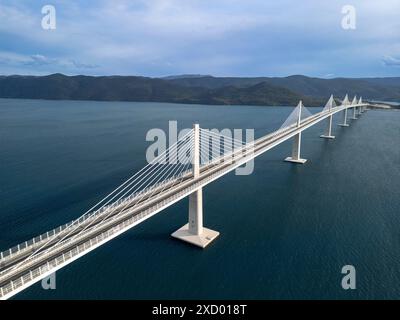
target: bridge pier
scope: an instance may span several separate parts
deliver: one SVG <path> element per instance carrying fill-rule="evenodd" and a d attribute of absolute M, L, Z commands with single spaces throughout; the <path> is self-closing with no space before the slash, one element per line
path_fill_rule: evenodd
<path fill-rule="evenodd" d="M 357 112 L 357 107 L 354 107 L 353 110 L 353 115 L 351 119 L 354 120 L 358 119 L 357 118 L 356 116 Z"/>
<path fill-rule="evenodd" d="M 295 163 L 303 164 L 308 160 L 300 158 L 301 140 L 301 132 L 294 136 L 294 139 L 292 149 L 292 156 L 290 157 L 285 158 L 285 161 Z"/>
<path fill-rule="evenodd" d="M 332 115 L 328 117 L 328 126 L 327 126 L 325 134 L 324 134 L 319 137 L 329 139 L 333 139 L 336 137 L 332 135 L 332 125 L 333 117 Z M 331 112 L 332 104 L 330 104 L 329 107 L 329 112 Z M 332 101 L 333 101 L 333 97 L 331 96 Z"/>
<path fill-rule="evenodd" d="M 214 239 L 218 237 L 219 232 L 203 227 L 203 211 L 202 192 L 201 188 L 190 195 L 189 196 L 189 222 L 179 229 L 170 235 L 173 237 L 197 246 L 203 248 L 209 245 Z"/>
<path fill-rule="evenodd" d="M 188 223 L 170 235 L 173 237 L 197 246 L 203 248 L 209 245 L 214 239 L 218 237 L 219 232 L 203 227 L 203 199 L 202 188 L 200 188 L 189 195 L 189 208 Z M 200 153 L 199 124 L 194 124 L 194 140 L 193 163 L 193 178 L 195 179 L 199 177 L 200 173 Z"/>
<path fill-rule="evenodd" d="M 292 149 L 292 156 L 290 157 L 285 158 L 285 161 L 295 163 L 303 164 L 308 160 L 300 158 L 301 144 L 301 137 L 302 133 L 300 132 L 294 136 L 294 139 Z M 299 110 L 297 122 L 297 126 L 300 127 L 301 119 L 301 115 L 302 101 L 300 101 L 299 104 Z"/>
<path fill-rule="evenodd" d="M 347 113 L 348 109 L 346 108 L 344 111 L 343 123 L 341 124 L 337 124 L 340 126 L 347 127 L 350 125 L 348 124 L 347 123 Z"/>

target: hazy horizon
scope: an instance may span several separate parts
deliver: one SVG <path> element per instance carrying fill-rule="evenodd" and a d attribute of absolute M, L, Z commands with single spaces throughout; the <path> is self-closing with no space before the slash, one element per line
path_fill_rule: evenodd
<path fill-rule="evenodd" d="M 369 79 L 380 78 L 400 78 L 400 76 L 375 76 L 357 77 L 353 76 L 343 77 L 317 77 L 308 75 L 300 74 L 294 74 L 279 76 L 264 75 L 256 76 L 249 76 L 245 75 L 241 76 L 235 76 L 231 75 L 221 76 L 206 74 L 208 75 L 192 74 L 174 74 L 158 76 L 148 76 L 137 74 L 111 74 L 107 75 L 103 74 L 95 75 L 97 74 L 68 74 L 60 72 L 53 72 L 55 73 L 41 74 L 0 74 L 0 76 L 5 77 L 19 76 L 24 77 L 44 77 L 58 74 L 69 77 L 83 76 L 90 77 L 139 77 L 157 79 L 163 79 L 175 77 L 186 78 L 184 77 L 191 78 L 209 77 L 218 78 L 279 78 L 298 77 L 296 76 L 311 78 L 321 79 L 325 80 L 344 79 Z"/>

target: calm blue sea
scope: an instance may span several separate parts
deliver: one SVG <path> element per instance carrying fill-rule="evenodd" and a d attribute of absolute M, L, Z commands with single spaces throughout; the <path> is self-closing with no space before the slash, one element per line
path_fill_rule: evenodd
<path fill-rule="evenodd" d="M 400 298 L 400 111 L 368 111 L 346 128 L 334 126 L 335 139 L 327 141 L 319 138 L 324 129 L 325 123 L 312 127 L 303 133 L 302 156 L 309 161 L 304 165 L 295 165 L 281 161 L 291 152 L 291 142 L 286 142 L 256 159 L 254 174 L 247 176 L 236 176 L 232 173 L 204 188 L 205 225 L 221 233 L 219 238 L 204 251 L 169 237 L 171 233 L 187 222 L 187 198 L 119 237 L 57 272 L 57 290 L 45 291 L 37 284 L 18 295 L 15 299 L 145 299 L 149 298 L 184 299 L 196 298 L 203 299 L 351 299 Z M 293 108 L 289 107 L 217 106 L 151 103 L 14 100 L 0 99 L 0 251 L 77 217 L 145 164 L 146 134 L 150 128 L 168 128 L 168 120 L 177 120 L 180 128 L 191 127 L 195 121 L 205 128 L 254 128 L 257 137 L 279 128 Z M 354 265 L 357 273 L 357 289 L 344 291 L 341 287 L 341 267 L 348 264 Z M 335 125 L 342 117 L 338 114 L 334 119 Z"/>

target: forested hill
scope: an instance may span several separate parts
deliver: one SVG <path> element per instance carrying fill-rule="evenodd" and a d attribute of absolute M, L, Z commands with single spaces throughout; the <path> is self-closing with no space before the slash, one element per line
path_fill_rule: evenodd
<path fill-rule="evenodd" d="M 300 75 L 285 77 L 224 77 L 201 76 L 183 77 L 170 77 L 166 78 L 172 83 L 189 87 L 201 87 L 213 89 L 227 86 L 246 87 L 254 85 L 262 82 L 273 86 L 282 87 L 302 95 L 317 98 L 322 98 L 334 93 L 334 97 L 341 98 L 348 92 L 349 96 L 360 95 L 370 99 L 386 101 L 400 101 L 400 77 L 376 78 L 343 78 L 325 79 L 308 77 Z"/>
<path fill-rule="evenodd" d="M 282 78 L 222 78 L 197 75 L 175 76 L 164 78 L 154 78 L 135 76 L 68 76 L 59 74 L 44 76 L 0 76 L 0 98 L 16 98 L 70 100 L 127 101 L 171 102 L 176 103 L 249 105 L 295 105 L 301 98 L 306 106 L 321 106 L 332 92 L 337 98 L 342 98 L 347 92 L 351 96 L 355 94 L 377 100 L 400 101 L 400 78 L 349 79 L 339 78 L 330 80 L 297 76 Z"/>

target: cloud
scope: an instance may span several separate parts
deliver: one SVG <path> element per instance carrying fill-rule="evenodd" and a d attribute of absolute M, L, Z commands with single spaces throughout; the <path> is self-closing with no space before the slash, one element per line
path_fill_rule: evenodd
<path fill-rule="evenodd" d="M 383 64 L 386 66 L 391 66 L 400 67 L 400 58 L 398 58 L 388 55 L 387 55 L 382 58 L 382 59 Z"/>
<path fill-rule="evenodd" d="M 0 4 L 0 41 L 3 50 L 9 53 L 8 58 L 1 58 L 0 74 L 17 67 L 31 73 L 56 71 L 71 74 L 83 72 L 89 74 L 138 74 L 152 76 L 185 73 L 252 76 L 257 75 L 282 76 L 292 74 L 305 74 L 315 76 L 333 73 L 337 76 L 385 75 L 395 68 L 384 68 L 394 64 L 393 59 L 382 59 L 381 52 L 397 52 L 395 45 L 398 41 L 400 1 L 396 0 L 368 1 L 354 0 L 357 13 L 357 29 L 352 32 L 347 32 L 341 28 L 342 10 L 342 0 L 323 2 L 316 0 L 305 1 L 301 6 L 294 6 L 293 1 L 285 0 L 277 2 L 258 0 L 247 1 L 239 0 L 120 0 L 76 1 L 53 0 L 57 16 L 57 29 L 49 31 L 41 28 L 41 5 L 36 2 L 18 2 L 10 0 L 2 0 Z M 369 21 L 380 21 L 373 24 Z"/>
<path fill-rule="evenodd" d="M 8 52 L 0 52 L 0 65 L 3 64 L 11 65 L 20 67 L 23 66 L 29 66 L 42 67 L 44 66 L 59 67 L 78 70 L 83 69 L 92 69 L 100 67 L 94 64 L 89 64 L 76 61 L 72 59 L 58 58 L 50 58 L 40 54 L 26 55 L 17 54 Z"/>
<path fill-rule="evenodd" d="M 51 63 L 49 59 L 42 55 L 36 54 L 37 55 L 31 55 L 29 58 L 31 59 L 25 63 L 28 65 L 30 64 L 39 65 L 49 64 Z"/>

